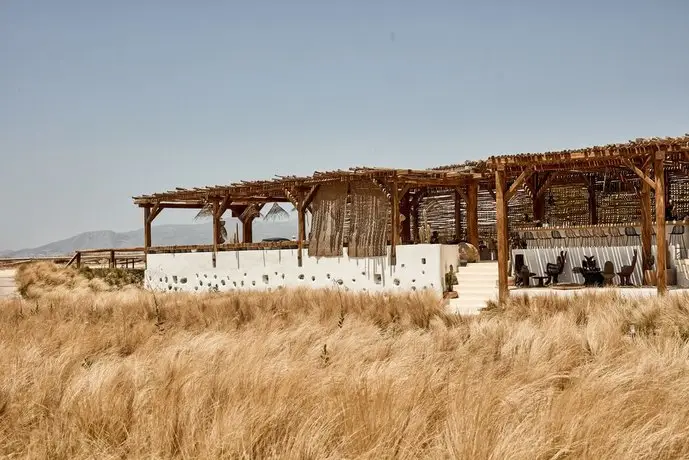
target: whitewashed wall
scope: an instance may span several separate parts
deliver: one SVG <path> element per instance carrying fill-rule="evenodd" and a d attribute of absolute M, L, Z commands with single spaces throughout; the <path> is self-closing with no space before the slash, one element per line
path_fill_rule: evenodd
<path fill-rule="evenodd" d="M 456 270 L 458 258 L 458 245 L 405 245 L 397 247 L 397 266 L 389 265 L 389 248 L 387 257 L 349 258 L 345 247 L 343 257 L 331 258 L 308 258 L 307 251 L 303 251 L 303 267 L 297 267 L 297 249 L 276 249 L 218 252 L 215 269 L 212 265 L 212 253 L 149 254 L 145 279 L 146 288 L 162 291 L 206 292 L 210 290 L 227 291 L 240 289 L 253 290 L 267 290 L 285 287 L 341 288 L 356 291 L 409 291 L 430 289 L 442 293 L 445 275 L 451 264 Z"/>

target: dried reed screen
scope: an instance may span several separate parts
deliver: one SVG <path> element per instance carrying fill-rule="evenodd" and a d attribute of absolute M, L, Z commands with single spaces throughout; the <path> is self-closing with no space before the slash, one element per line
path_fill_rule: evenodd
<path fill-rule="evenodd" d="M 308 254 L 313 257 L 336 257 L 342 255 L 345 213 L 347 197 L 347 183 L 342 183 L 322 184 L 317 191 L 312 202 L 313 215 L 311 229 L 311 236 L 309 241 Z"/>
<path fill-rule="evenodd" d="M 390 212 L 390 205 L 388 199 L 375 184 L 363 181 L 351 182 L 351 193 L 350 222 L 348 240 L 348 253 L 350 257 L 363 257 L 386 256 L 386 233 Z"/>

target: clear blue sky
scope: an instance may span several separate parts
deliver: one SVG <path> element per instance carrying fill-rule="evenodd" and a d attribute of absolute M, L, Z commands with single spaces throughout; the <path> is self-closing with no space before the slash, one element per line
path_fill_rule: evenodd
<path fill-rule="evenodd" d="M 689 2 L 684 0 L 476 1 L 142 1 L 2 0 L 0 10 L 0 250 L 31 246 L 90 230 L 140 228 L 143 214 L 132 205 L 130 196 L 182 186 L 201 186 L 360 165 L 428 167 L 498 154 L 579 147 L 647 136 L 681 135 L 689 131 Z M 191 222 L 191 214 L 166 210 L 156 223 Z"/>

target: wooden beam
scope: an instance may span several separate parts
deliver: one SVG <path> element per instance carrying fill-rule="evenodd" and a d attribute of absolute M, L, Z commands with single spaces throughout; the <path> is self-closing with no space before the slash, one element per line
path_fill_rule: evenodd
<path fill-rule="evenodd" d="M 228 193 L 223 199 L 218 209 L 218 218 L 221 218 L 225 211 L 227 210 L 230 203 L 230 196 Z"/>
<path fill-rule="evenodd" d="M 316 193 L 320 186 L 319 185 L 315 185 L 310 189 L 300 204 L 304 207 L 308 207 L 311 203 Z"/>
<path fill-rule="evenodd" d="M 195 201 L 193 202 L 175 202 L 169 203 L 161 202 L 157 202 L 161 208 L 166 209 L 200 209 L 204 207 L 204 203 L 200 201 Z M 151 203 L 149 203 L 138 206 L 141 207 L 151 207 Z"/>
<path fill-rule="evenodd" d="M 654 166 L 655 184 L 656 216 L 656 231 L 657 253 L 656 261 L 657 279 L 657 293 L 661 296 L 665 295 L 667 291 L 667 282 L 666 275 L 667 259 L 665 209 L 665 175 L 664 168 L 665 152 L 657 152 L 655 156 Z"/>
<path fill-rule="evenodd" d="M 639 177 L 643 180 L 646 185 L 655 190 L 655 183 L 651 178 L 635 165 L 630 160 L 626 158 L 622 158 L 622 163 L 630 169 Z"/>
<path fill-rule="evenodd" d="M 509 254 L 507 201 L 505 195 L 506 184 L 505 183 L 505 171 L 497 169 L 495 175 L 497 227 L 498 265 L 498 299 L 501 304 L 505 302 L 509 296 L 508 283 L 508 262 Z"/>
<path fill-rule="evenodd" d="M 115 252 L 114 250 L 110 250 L 110 254 L 109 263 L 110 268 L 116 268 L 116 263 Z"/>
<path fill-rule="evenodd" d="M 522 172 L 512 184 L 505 194 L 505 200 L 508 204 L 513 197 L 522 185 L 533 173 L 533 168 L 527 168 Z"/>
<path fill-rule="evenodd" d="M 298 211 L 299 208 L 299 201 L 296 196 L 296 191 L 285 188 L 284 191 L 283 189 L 285 195 L 287 198 Z"/>
<path fill-rule="evenodd" d="M 467 187 L 467 239 L 469 243 L 478 249 L 479 245 L 478 214 L 478 182 L 470 182 Z"/>
<path fill-rule="evenodd" d="M 150 211 L 150 213 L 147 219 L 148 219 L 149 223 L 153 224 L 152 223 L 157 216 L 162 212 L 163 208 L 160 203 L 156 203 Z"/>
<path fill-rule="evenodd" d="M 651 250 L 652 242 L 652 223 L 650 191 L 651 189 L 650 185 L 644 181 L 642 184 L 642 188 L 640 196 L 641 224 L 642 261 L 642 276 L 645 276 L 645 271 L 650 269 L 652 254 Z M 645 165 L 644 174 L 648 174 L 649 167 Z"/>
<path fill-rule="evenodd" d="M 558 177 L 556 173 L 550 173 L 547 177 L 543 183 L 539 184 L 538 188 L 536 192 L 536 198 L 540 198 L 540 197 L 544 196 L 545 192 L 549 189 L 554 180 Z"/>

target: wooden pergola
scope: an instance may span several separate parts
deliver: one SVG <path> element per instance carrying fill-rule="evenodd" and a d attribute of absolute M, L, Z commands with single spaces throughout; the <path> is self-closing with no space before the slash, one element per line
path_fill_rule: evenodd
<path fill-rule="evenodd" d="M 302 252 L 306 235 L 305 214 L 319 188 L 325 184 L 339 183 L 365 180 L 375 184 L 389 200 L 392 212 L 390 225 L 391 264 L 396 262 L 396 245 L 413 241 L 418 234 L 419 202 L 432 189 L 451 190 L 455 195 L 455 228 L 458 236 L 460 226 L 459 203 L 462 199 L 466 202 L 467 240 L 478 247 L 478 204 L 477 195 L 480 183 L 485 185 L 493 181 L 492 172 L 486 168 L 464 168 L 460 170 L 417 170 L 356 167 L 349 170 L 318 172 L 306 177 L 288 176 L 276 176 L 273 180 L 257 181 L 244 181 L 232 184 L 190 189 L 179 188 L 165 192 L 133 197 L 134 203 L 144 210 L 144 249 L 147 254 L 152 246 L 151 226 L 154 220 L 165 209 L 211 209 L 213 221 L 213 254 L 217 253 L 220 242 L 221 218 L 228 209 L 242 224 L 242 241 L 244 245 L 252 242 L 252 223 L 266 203 L 291 203 L 298 212 L 298 264 L 302 263 Z M 411 226 L 412 217 L 417 228 Z M 401 223 L 400 215 L 406 217 Z M 229 249 L 231 245 L 222 245 Z"/>
<path fill-rule="evenodd" d="M 508 204 L 519 190 L 526 190 L 533 199 L 533 213 L 536 220 L 543 216 L 545 190 L 558 183 L 572 184 L 576 182 L 588 184 L 590 190 L 594 185 L 596 175 L 606 174 L 609 169 L 624 170 L 640 179 L 641 186 L 638 192 L 641 220 L 642 265 L 645 269 L 650 266 L 653 218 L 651 214 L 651 190 L 655 196 L 657 256 L 656 265 L 657 292 L 660 296 L 667 292 L 666 267 L 667 263 L 666 246 L 665 212 L 667 195 L 666 168 L 689 172 L 689 136 L 669 138 L 638 139 L 625 144 L 617 144 L 566 151 L 489 157 L 487 163 L 494 176 L 496 208 L 499 282 L 499 300 L 504 301 L 509 294 L 508 285 L 509 236 L 508 231 Z M 592 224 L 596 224 L 597 208 L 595 193 L 589 193 L 589 208 Z"/>

